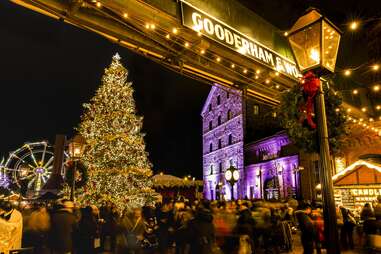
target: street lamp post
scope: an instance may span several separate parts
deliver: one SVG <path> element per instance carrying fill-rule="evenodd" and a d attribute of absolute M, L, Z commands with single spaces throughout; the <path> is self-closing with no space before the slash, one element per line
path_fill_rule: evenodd
<path fill-rule="evenodd" d="M 226 181 L 230 183 L 231 189 L 231 199 L 234 200 L 234 185 L 239 179 L 239 170 L 234 167 L 235 166 L 230 166 L 225 172 L 225 177 Z"/>
<path fill-rule="evenodd" d="M 74 201 L 75 183 L 75 177 L 77 169 L 77 162 L 79 161 L 83 154 L 85 147 L 85 141 L 83 137 L 79 135 L 77 135 L 69 141 L 69 151 L 70 159 L 74 162 L 74 166 L 72 174 L 73 176 L 71 184 L 71 188 L 70 199 L 72 201 Z"/>
<path fill-rule="evenodd" d="M 315 98 L 315 102 L 317 119 L 317 128 L 320 154 L 320 172 L 323 197 L 325 233 L 327 243 L 327 254 L 333 254 L 340 253 L 338 242 L 338 236 L 336 218 L 336 213 L 333 189 L 328 138 L 328 132 L 323 89 L 321 80 L 316 78 L 314 75 L 320 77 L 325 74 L 333 73 L 335 69 L 337 55 L 341 34 L 340 30 L 331 22 L 315 9 L 308 9 L 306 14 L 298 19 L 289 32 L 288 38 L 297 63 L 301 72 L 313 71 L 312 76 L 318 85 L 318 92 Z"/>

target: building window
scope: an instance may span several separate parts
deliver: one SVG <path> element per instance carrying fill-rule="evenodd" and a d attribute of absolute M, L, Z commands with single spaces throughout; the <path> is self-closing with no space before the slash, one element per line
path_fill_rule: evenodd
<path fill-rule="evenodd" d="M 213 165 L 210 165 L 210 175 L 214 174 L 213 173 Z"/>
<path fill-rule="evenodd" d="M 253 108 L 253 114 L 255 115 L 259 115 L 259 105 L 254 105 Z"/>
<path fill-rule="evenodd" d="M 217 105 L 220 105 L 220 96 L 217 96 Z"/>
<path fill-rule="evenodd" d="M 230 159 L 229 162 L 230 166 L 233 166 L 233 159 Z"/>
<path fill-rule="evenodd" d="M 231 145 L 232 143 L 232 134 L 229 134 L 228 139 L 228 144 Z"/>
<path fill-rule="evenodd" d="M 218 116 L 218 125 L 221 125 L 221 116 Z"/>
<path fill-rule="evenodd" d="M 227 91 L 227 97 L 226 95 L 227 99 L 228 99 L 230 95 L 229 91 L 228 93 Z"/>
<path fill-rule="evenodd" d="M 222 162 L 220 162 L 219 165 L 219 172 L 220 174 L 223 170 Z"/>
<path fill-rule="evenodd" d="M 210 143 L 209 151 L 212 152 L 213 150 L 213 145 L 214 144 Z"/>
<path fill-rule="evenodd" d="M 209 104 L 208 108 L 209 112 L 212 111 L 212 104 Z"/>
<path fill-rule="evenodd" d="M 218 142 L 218 149 L 221 149 L 222 145 L 221 139 L 219 139 Z"/>
<path fill-rule="evenodd" d="M 229 108 L 227 115 L 228 120 L 232 119 L 232 112 Z"/>
<path fill-rule="evenodd" d="M 209 130 L 213 130 L 211 129 L 213 128 L 212 121 L 209 121 Z"/>

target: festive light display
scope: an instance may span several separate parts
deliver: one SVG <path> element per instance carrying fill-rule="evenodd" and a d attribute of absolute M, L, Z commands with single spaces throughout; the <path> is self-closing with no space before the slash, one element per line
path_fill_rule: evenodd
<path fill-rule="evenodd" d="M 78 131 L 87 140 L 87 146 L 82 160 L 89 165 L 89 180 L 80 196 L 80 200 L 85 203 L 99 204 L 104 201 L 110 201 L 116 204 L 118 208 L 123 209 L 127 207 L 139 207 L 150 201 L 154 193 L 151 188 L 152 182 L 150 178 L 152 174 L 151 165 L 145 151 L 144 134 L 140 133 L 142 126 L 142 117 L 137 116 L 133 94 L 132 82 L 127 82 L 128 72 L 120 62 L 120 57 L 117 53 L 112 59 L 111 65 L 106 69 L 102 79 L 102 85 L 88 104 L 84 104 L 85 113 L 82 118 Z"/>

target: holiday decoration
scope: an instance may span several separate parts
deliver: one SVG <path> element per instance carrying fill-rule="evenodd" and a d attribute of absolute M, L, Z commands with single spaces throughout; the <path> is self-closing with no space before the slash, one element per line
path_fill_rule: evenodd
<path fill-rule="evenodd" d="M 102 85 L 88 104 L 84 104 L 85 111 L 78 130 L 87 143 L 82 159 L 89 167 L 89 180 L 78 199 L 83 202 L 99 204 L 105 201 L 110 201 L 116 204 L 118 208 L 123 209 L 127 207 L 139 207 L 150 201 L 153 194 L 151 177 L 152 173 L 151 166 L 145 151 L 144 135 L 140 132 L 142 127 L 142 117 L 137 116 L 133 94 L 132 82 L 127 82 L 128 72 L 120 62 L 120 57 L 117 53 L 112 59 L 111 65 L 106 69 L 102 79 Z"/>
<path fill-rule="evenodd" d="M 288 135 L 294 143 L 297 146 L 307 152 L 318 152 L 317 131 L 315 121 L 315 115 L 313 107 L 314 96 L 318 93 L 319 85 L 319 80 L 311 73 L 307 73 L 306 79 L 300 83 L 302 84 L 296 85 L 289 90 L 283 93 L 278 113 L 282 127 L 286 129 Z M 342 100 L 340 96 L 328 87 L 328 82 L 321 82 L 325 95 L 326 110 L 328 126 L 330 148 L 332 153 L 338 153 L 340 146 L 340 138 L 346 134 L 345 124 L 346 120 L 342 106 Z"/>
<path fill-rule="evenodd" d="M 88 174 L 87 167 L 83 164 L 85 163 L 79 162 L 77 164 L 75 168 L 74 163 L 73 161 L 69 161 L 66 163 L 65 176 L 65 182 L 69 184 L 71 184 L 73 180 L 73 173 L 75 170 L 75 187 L 77 188 L 81 188 L 85 186 L 88 180 Z"/>

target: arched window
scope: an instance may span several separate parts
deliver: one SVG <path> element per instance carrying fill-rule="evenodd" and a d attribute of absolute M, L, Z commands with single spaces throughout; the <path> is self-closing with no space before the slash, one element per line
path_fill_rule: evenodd
<path fill-rule="evenodd" d="M 221 125 L 222 120 L 221 122 L 221 116 L 218 116 L 218 125 Z"/>
<path fill-rule="evenodd" d="M 218 139 L 218 149 L 221 149 L 222 147 L 222 143 L 221 139 Z"/>
<path fill-rule="evenodd" d="M 209 112 L 212 111 L 212 104 L 209 104 L 208 108 Z"/>
<path fill-rule="evenodd" d="M 220 105 L 220 96 L 221 95 L 217 96 L 217 105 Z"/>
<path fill-rule="evenodd" d="M 226 95 L 227 99 L 228 99 L 230 95 L 229 91 L 228 93 L 227 91 L 227 97 Z"/>
<path fill-rule="evenodd" d="M 229 108 L 227 115 L 228 120 L 232 119 L 232 112 Z"/>
<path fill-rule="evenodd" d="M 232 134 L 229 134 L 228 139 L 228 143 L 230 146 L 233 142 L 232 141 Z"/>
<path fill-rule="evenodd" d="M 214 174 L 213 173 L 213 165 L 210 165 L 210 175 Z"/>
<path fill-rule="evenodd" d="M 220 174 L 223 170 L 222 162 L 220 162 L 219 165 L 219 172 Z"/>
<path fill-rule="evenodd" d="M 210 143 L 209 151 L 212 152 L 213 150 L 213 143 Z"/>
<path fill-rule="evenodd" d="M 211 129 L 213 128 L 212 121 L 209 121 L 209 130 L 213 130 Z"/>

